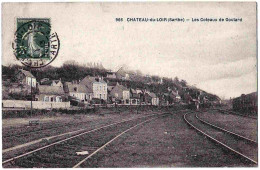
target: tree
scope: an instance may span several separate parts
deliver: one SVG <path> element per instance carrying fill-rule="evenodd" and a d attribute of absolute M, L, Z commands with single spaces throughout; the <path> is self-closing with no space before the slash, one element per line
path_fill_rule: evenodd
<path fill-rule="evenodd" d="M 183 87 L 187 87 L 187 82 L 185 80 L 181 80 L 181 82 L 180 82 Z"/>
<path fill-rule="evenodd" d="M 66 65 L 77 65 L 78 67 L 79 63 L 74 60 L 67 60 L 69 61 L 65 61 L 63 64 L 63 66 Z"/>
<path fill-rule="evenodd" d="M 173 81 L 175 84 L 179 84 L 180 83 L 178 77 L 176 76 Z"/>
<path fill-rule="evenodd" d="M 142 76 L 142 72 L 140 70 L 136 70 L 136 75 Z"/>

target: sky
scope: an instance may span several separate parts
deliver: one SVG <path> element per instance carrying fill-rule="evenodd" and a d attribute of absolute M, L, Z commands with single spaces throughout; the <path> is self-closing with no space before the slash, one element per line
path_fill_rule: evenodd
<path fill-rule="evenodd" d="M 51 18 L 52 30 L 58 34 L 61 46 L 58 57 L 50 64 L 53 66 L 61 66 L 66 60 L 74 60 L 82 64 L 90 62 L 102 62 L 104 67 L 115 71 L 123 65 L 127 65 L 130 69 L 137 70 L 141 70 L 144 74 L 157 75 L 165 77 L 184 79 L 191 85 L 196 85 L 197 87 L 226 99 L 257 91 L 257 80 L 256 25 L 256 3 L 252 2 L 202 2 L 193 3 L 189 2 L 161 3 L 157 2 L 155 3 L 39 3 L 35 4 L 29 3 L 4 3 L 2 10 L 2 64 L 6 65 L 19 63 L 14 56 L 12 48 L 12 43 L 16 29 L 16 18 Z M 131 22 L 127 22 L 127 18 L 183 18 L 191 20 L 197 18 L 242 18 L 242 22 Z M 116 22 L 115 18 L 123 18 L 124 22 Z"/>

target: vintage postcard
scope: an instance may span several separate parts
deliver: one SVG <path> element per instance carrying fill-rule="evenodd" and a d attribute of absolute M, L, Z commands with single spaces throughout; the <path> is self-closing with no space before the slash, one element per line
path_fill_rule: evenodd
<path fill-rule="evenodd" d="M 15 3 L 7 2 L 2 4 L 2 159 L 2 168 L 90 168 L 197 167 L 258 167 L 258 139 L 257 44 L 257 2 L 111 2 Z"/>

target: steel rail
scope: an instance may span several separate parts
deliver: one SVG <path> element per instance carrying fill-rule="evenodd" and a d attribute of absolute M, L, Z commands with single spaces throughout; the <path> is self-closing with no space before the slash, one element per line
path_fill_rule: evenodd
<path fill-rule="evenodd" d="M 238 112 L 224 110 L 219 109 L 217 110 L 221 113 L 225 113 L 233 115 L 236 115 L 248 118 L 254 119 L 258 119 L 259 118 L 250 116 L 237 113 Z"/>
<path fill-rule="evenodd" d="M 31 134 L 38 132 L 51 130 L 56 129 L 58 129 L 66 127 L 78 125 L 87 123 L 90 121 L 81 121 L 83 122 L 67 123 L 62 125 L 62 123 L 60 123 L 61 126 L 58 125 L 56 126 L 44 128 L 43 127 L 39 129 L 34 130 L 20 133 L 13 134 L 3 135 L 2 138 L 7 138 L 18 137 L 26 135 Z"/>
<path fill-rule="evenodd" d="M 77 168 L 83 163 L 97 153 L 103 149 L 108 145 L 121 136 L 131 130 L 138 126 L 154 119 L 156 119 L 159 117 L 155 118 L 154 118 L 141 122 L 122 132 L 106 143 L 99 148 L 88 156 L 72 167 L 73 168 Z"/>
<path fill-rule="evenodd" d="M 184 120 L 192 127 L 196 130 L 201 133 L 205 136 L 212 140 L 218 144 L 219 144 L 231 151 L 243 158 L 250 161 L 251 162 L 255 164 L 258 164 L 258 162 L 241 153 L 223 143 L 209 135 L 196 127 L 186 119 L 186 115 L 188 114 L 187 112 L 184 116 Z"/>
<path fill-rule="evenodd" d="M 255 141 L 246 137 L 243 136 L 231 131 L 225 129 L 215 125 L 206 121 L 201 119 L 200 117 L 199 119 L 197 112 L 196 114 L 196 118 L 201 121 L 201 122 L 213 127 L 222 131 L 226 133 L 228 133 L 235 136 L 236 137 L 237 137 L 252 143 L 254 144 L 258 144 L 257 141 Z"/>
<path fill-rule="evenodd" d="M 56 145 L 69 140 L 86 134 L 100 130 L 105 128 L 110 127 L 114 125 L 135 120 L 143 118 L 148 117 L 159 115 L 164 115 L 162 114 L 151 114 L 153 115 L 144 116 L 136 118 L 125 120 L 118 122 L 117 122 L 107 125 L 97 128 L 87 131 L 81 133 L 64 139 L 60 140 L 48 145 L 41 147 L 38 148 L 28 152 L 22 154 L 11 158 L 6 160 L 2 162 L 2 166 L 3 165 L 10 162 L 15 160 L 26 156 L 34 153 L 39 151 L 50 147 L 54 145 Z"/>
<path fill-rule="evenodd" d="M 63 136 L 79 132 L 84 131 L 88 130 L 86 129 L 88 128 L 82 128 L 84 129 L 80 129 L 76 130 L 63 133 L 56 135 L 46 137 L 42 138 L 29 142 L 19 145 L 16 145 L 16 146 L 4 149 L 3 150 L 2 152 L 4 153 L 19 149 L 25 147 L 29 146 L 33 144 L 39 143 L 41 141 L 45 139 L 49 140 L 54 138 Z M 139 118 L 134 118 L 132 119 L 124 119 L 121 121 L 125 121 L 137 119 Z M 24 145 L 28 143 L 32 143 L 29 145 Z M 148 116 L 156 115 L 157 114 L 152 114 Z M 138 117 L 141 118 L 146 116 L 141 116 L 143 117 Z M 117 123 L 122 123 L 120 122 L 114 122 Z"/>
<path fill-rule="evenodd" d="M 88 121 L 84 122 L 76 122 L 75 124 L 73 123 L 67 123 L 60 126 L 59 125 L 51 127 L 43 128 L 38 129 L 26 132 L 19 133 L 15 134 L 11 134 L 2 136 L 2 138 L 8 138 L 17 137 L 24 136 L 30 134 L 32 134 L 38 132 L 46 131 L 51 130 L 58 129 L 71 126 L 75 126 L 76 125 L 88 123 Z"/>
<path fill-rule="evenodd" d="M 4 153 L 19 149 L 25 147 L 38 143 L 43 140 L 45 139 L 49 140 L 54 138 L 63 136 L 68 135 L 75 133 L 82 132 L 80 131 L 85 131 L 88 129 L 86 128 L 82 128 L 84 129 L 80 129 L 72 131 L 71 131 L 56 135 L 52 136 L 50 136 L 42 138 L 29 142 L 19 145 L 16 145 L 16 146 L 4 149 L 3 150 L 2 152 Z M 134 118 L 132 119 L 124 119 L 121 121 L 125 121 L 137 119 L 139 118 Z M 148 115 L 150 116 L 155 115 L 157 114 L 151 114 L 153 115 Z M 141 118 L 146 116 L 141 116 L 143 117 L 138 117 Z M 117 123 L 122 123 L 120 122 L 114 122 Z M 29 145 L 26 145 L 27 144 Z"/>

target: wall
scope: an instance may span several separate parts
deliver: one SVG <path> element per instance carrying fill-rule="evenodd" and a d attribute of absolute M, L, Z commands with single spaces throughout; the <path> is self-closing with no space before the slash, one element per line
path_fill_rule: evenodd
<path fill-rule="evenodd" d="M 159 105 L 159 98 L 152 98 L 152 105 L 157 105 L 155 106 Z"/>
<path fill-rule="evenodd" d="M 123 99 L 123 92 L 121 88 L 118 87 L 120 86 L 116 86 L 111 90 L 110 95 L 116 98 L 117 99 L 121 99 L 119 100 Z"/>
<path fill-rule="evenodd" d="M 92 99 L 93 94 L 89 93 L 85 93 L 73 92 L 69 92 L 69 96 L 72 96 L 82 101 L 82 100 L 87 101 L 93 100 Z"/>
<path fill-rule="evenodd" d="M 69 95 L 74 97 L 80 100 L 84 100 L 85 102 L 85 96 L 86 94 L 85 93 L 73 92 L 69 92 Z"/>
<path fill-rule="evenodd" d="M 130 91 L 129 90 L 127 91 L 124 90 L 123 93 L 123 100 L 130 99 Z"/>
<path fill-rule="evenodd" d="M 107 85 L 106 83 L 96 82 L 92 84 L 94 85 L 93 86 L 94 98 L 99 98 L 100 100 L 100 93 L 101 95 L 101 99 L 106 100 L 107 100 Z"/>
<path fill-rule="evenodd" d="M 65 97 L 62 95 L 63 96 L 57 95 L 52 95 L 38 94 L 40 95 L 36 95 L 35 98 L 39 99 L 37 101 L 47 102 L 51 102 L 51 98 L 52 96 L 53 102 L 60 102 L 65 101 Z"/>
<path fill-rule="evenodd" d="M 70 102 L 49 102 L 37 101 L 33 101 L 32 104 L 34 109 L 41 109 L 58 108 L 69 108 L 70 106 Z M 27 109 L 31 108 L 31 101 L 17 100 L 2 100 L 2 104 L 3 108 L 23 108 Z"/>
<path fill-rule="evenodd" d="M 32 87 L 36 87 L 36 79 L 35 78 L 27 77 L 26 78 L 26 84 L 29 86 L 33 85 L 32 86 Z M 31 83 L 32 80 L 32 85 Z"/>

